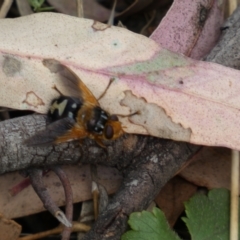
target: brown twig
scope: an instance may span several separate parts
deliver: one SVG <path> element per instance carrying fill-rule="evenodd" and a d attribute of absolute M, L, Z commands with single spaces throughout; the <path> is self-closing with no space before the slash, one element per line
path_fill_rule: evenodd
<path fill-rule="evenodd" d="M 84 13 L 83 4 L 83 0 L 77 0 L 77 16 L 80 18 L 84 18 Z"/>
<path fill-rule="evenodd" d="M 13 2 L 13 0 L 4 0 L 4 1 L 0 9 L 0 18 L 5 18 Z"/>
<path fill-rule="evenodd" d="M 58 166 L 53 166 L 51 168 L 59 178 L 63 186 L 65 194 L 66 204 L 66 217 L 70 223 L 72 222 L 73 212 L 73 198 L 72 189 L 68 178 L 64 171 Z M 62 235 L 62 240 L 68 240 L 70 236 L 71 232 L 71 228 L 66 226 L 63 230 Z"/>
<path fill-rule="evenodd" d="M 56 218 L 58 219 L 58 221 L 68 227 L 72 227 L 72 225 L 66 217 L 65 215 L 58 207 L 52 199 L 43 183 L 42 176 L 42 171 L 41 169 L 33 168 L 35 169 L 30 169 L 27 171 L 29 175 L 29 178 L 34 189 L 37 194 L 43 203 L 45 208 Z"/>

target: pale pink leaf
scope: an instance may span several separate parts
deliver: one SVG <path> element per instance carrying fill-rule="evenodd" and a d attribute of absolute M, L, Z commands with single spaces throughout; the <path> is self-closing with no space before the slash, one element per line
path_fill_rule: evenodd
<path fill-rule="evenodd" d="M 0 21 L 1 32 L 0 37 L 0 54 L 1 78 L 0 101 L 2 106 L 20 109 L 29 109 L 45 114 L 52 98 L 59 94 L 51 88 L 57 84 L 61 91 L 65 91 L 58 85 L 56 76 L 43 66 L 42 61 L 47 58 L 54 58 L 71 68 L 86 84 L 96 97 L 101 96 L 111 78 L 115 80 L 100 103 L 103 108 L 111 113 L 120 114 L 139 113 L 129 118 L 122 118 L 123 128 L 128 133 L 144 134 L 205 145 L 225 146 L 231 148 L 240 149 L 240 138 L 235 129 L 239 129 L 240 81 L 240 72 L 217 64 L 197 61 L 161 48 L 155 41 L 121 28 L 112 27 L 89 20 L 85 20 L 54 13 L 41 13 L 17 19 L 6 19 Z"/>
<path fill-rule="evenodd" d="M 223 22 L 223 2 L 218 0 L 213 0 L 209 1 L 203 0 L 197 0 L 189 2 L 189 0 L 175 0 L 166 15 L 157 28 L 150 37 L 150 38 L 154 40 L 164 48 L 180 53 L 195 59 L 200 59 L 206 55 L 214 46 L 220 35 L 220 28 Z"/>
<path fill-rule="evenodd" d="M 123 28 L 111 27 L 91 20 L 81 19 L 60 14 L 48 13 L 40 13 L 16 19 L 2 19 L 0 22 L 1 33 L 0 34 L 0 61 L 1 105 L 12 108 L 33 110 L 42 113 L 46 112 L 52 98 L 59 94 L 51 88 L 56 84 L 54 77 L 42 63 L 43 58 L 54 58 L 71 67 L 87 85 L 96 96 L 100 95 L 107 85 L 110 77 L 101 73 L 102 68 L 147 60 L 158 50 L 158 46 L 154 42 L 143 36 L 135 34 Z M 136 45 L 136 41 L 141 41 L 141 45 Z M 148 46 L 147 51 L 145 46 Z"/>

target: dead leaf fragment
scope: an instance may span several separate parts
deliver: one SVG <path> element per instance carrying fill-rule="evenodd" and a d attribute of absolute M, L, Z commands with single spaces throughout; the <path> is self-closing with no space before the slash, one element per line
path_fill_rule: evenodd
<path fill-rule="evenodd" d="M 3 240 L 13 240 L 18 239 L 22 229 L 22 227 L 14 221 L 6 218 L 1 214 L 0 215 L 0 239 Z"/>
<path fill-rule="evenodd" d="M 8 193 L 9 189 L 19 183 L 23 180 L 22 176 L 18 173 L 14 172 L 0 176 L 0 189 L 1 193 L 0 204 L 0 208 L 5 216 L 9 218 L 15 218 L 39 212 L 45 210 L 42 203 L 35 192 L 31 186 L 27 187 L 15 196 L 13 197 Z M 73 201 L 76 202 L 84 201 L 90 199 L 91 199 L 91 177 L 89 168 L 88 164 L 84 166 L 65 166 L 64 170 L 69 178 L 73 192 Z M 99 181 L 107 190 L 109 194 L 114 193 L 118 188 L 121 182 L 121 176 L 117 170 L 113 168 L 98 166 L 98 171 Z M 53 172 L 49 172 L 44 176 L 43 180 L 51 195 L 56 204 L 60 206 L 65 204 L 65 199 L 62 185 L 57 177 Z"/>
<path fill-rule="evenodd" d="M 185 180 L 180 177 L 176 176 L 167 183 L 162 189 L 156 198 L 155 201 L 160 208 L 164 213 L 171 227 L 172 226 L 173 226 L 180 215 L 184 210 L 184 201 L 187 201 L 197 190 L 197 186 Z"/>
<path fill-rule="evenodd" d="M 180 53 L 195 59 L 200 59 L 206 55 L 213 47 L 216 43 L 221 33 L 220 28 L 223 23 L 223 5 L 222 1 L 217 1 L 213 0 L 209 1 L 203 0 L 192 1 L 190 5 L 188 0 L 175 0 L 166 15 L 157 28 L 150 37 L 150 38 L 154 40 L 164 48 Z"/>
<path fill-rule="evenodd" d="M 191 163 L 178 174 L 188 181 L 193 183 L 199 186 L 205 187 L 209 189 L 218 188 L 225 188 L 230 189 L 231 164 L 231 150 L 224 148 L 204 147 L 193 159 Z"/>

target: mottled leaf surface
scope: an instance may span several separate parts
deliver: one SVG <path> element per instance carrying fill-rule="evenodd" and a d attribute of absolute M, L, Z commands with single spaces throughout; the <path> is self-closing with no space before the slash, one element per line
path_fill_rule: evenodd
<path fill-rule="evenodd" d="M 223 10 L 224 2 L 217 0 L 197 0 L 190 2 L 187 0 L 175 0 L 166 15 L 157 28 L 150 37 L 163 47 L 175 52 L 181 53 L 195 59 L 200 59 L 206 55 L 214 46 L 219 38 L 221 33 L 220 28 L 223 23 Z"/>
<path fill-rule="evenodd" d="M 146 134 L 160 137 L 206 145 L 224 146 L 240 150 L 240 136 L 236 130 L 240 128 L 239 95 L 240 85 L 239 80 L 240 72 L 220 65 L 193 60 L 182 55 L 161 48 L 155 41 L 122 28 L 112 27 L 96 22 L 54 13 L 42 13 L 16 19 L 4 19 L 0 21 L 0 85 L 0 105 L 12 108 L 33 110 L 40 113 L 46 113 L 52 98 L 58 96 L 58 92 L 53 89 L 55 85 L 64 93 L 55 74 L 50 72 L 41 62 L 47 58 L 54 58 L 71 68 L 85 83 L 97 98 L 105 89 L 111 78 L 115 80 L 100 103 L 103 108 L 113 114 L 127 114 L 136 112 L 139 113 L 129 118 L 122 118 L 124 131 L 131 133 Z"/>

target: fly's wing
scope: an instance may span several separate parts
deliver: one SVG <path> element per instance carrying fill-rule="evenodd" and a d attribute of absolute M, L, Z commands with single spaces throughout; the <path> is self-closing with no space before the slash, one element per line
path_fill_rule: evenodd
<path fill-rule="evenodd" d="M 48 125 L 45 130 L 40 131 L 25 141 L 24 143 L 29 146 L 41 146 L 55 144 L 66 142 L 87 137 L 87 133 L 84 128 L 76 124 L 76 123 L 73 119 L 69 118 L 65 118 L 54 122 Z"/>
<path fill-rule="evenodd" d="M 45 130 L 39 132 L 25 141 L 28 146 L 36 146 L 43 145 L 56 144 L 70 141 L 87 137 L 89 133 L 86 130 L 83 125 L 78 123 L 72 118 L 67 117 L 53 122 L 48 125 Z M 85 107 L 87 110 L 91 106 L 99 106 L 98 102 L 90 91 L 74 72 L 67 67 L 62 64 L 58 61 L 53 59 L 44 59 L 43 63 L 51 72 L 56 74 L 61 84 L 66 90 L 69 97 L 74 97 L 79 99 L 82 104 L 81 108 Z"/>
<path fill-rule="evenodd" d="M 56 73 L 57 74 L 59 79 L 66 90 L 69 96 L 73 97 L 80 98 L 83 102 L 90 103 L 95 106 L 99 106 L 98 102 L 91 92 L 76 74 L 70 69 L 56 60 L 52 59 L 44 59 L 43 61 L 43 65 L 49 69 L 52 73 Z"/>

